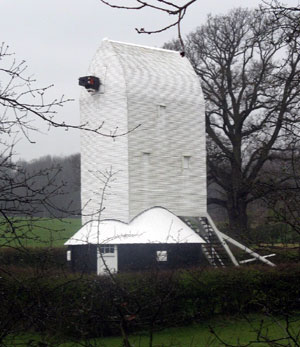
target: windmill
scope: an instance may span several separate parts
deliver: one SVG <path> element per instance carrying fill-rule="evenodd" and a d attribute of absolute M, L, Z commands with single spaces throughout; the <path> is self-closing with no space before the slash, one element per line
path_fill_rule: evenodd
<path fill-rule="evenodd" d="M 96 127 L 101 126 L 101 132 L 109 136 L 100 136 L 93 132 L 81 132 L 81 180 L 82 220 L 83 226 L 94 219 L 117 220 L 128 223 L 137 215 L 156 206 L 160 206 L 170 211 L 198 234 L 206 243 L 201 246 L 204 255 L 212 266 L 240 265 L 229 247 L 233 245 L 252 255 L 250 261 L 257 259 L 269 265 L 274 266 L 265 256 L 261 256 L 235 240 L 220 232 L 207 212 L 206 151 L 205 116 L 204 100 L 199 80 L 187 58 L 181 56 L 179 52 L 118 42 L 105 39 L 96 53 L 88 70 L 88 75 L 79 79 L 79 84 L 84 87 L 80 99 L 81 123 Z M 103 193 L 103 184 L 104 180 L 109 188 Z"/>

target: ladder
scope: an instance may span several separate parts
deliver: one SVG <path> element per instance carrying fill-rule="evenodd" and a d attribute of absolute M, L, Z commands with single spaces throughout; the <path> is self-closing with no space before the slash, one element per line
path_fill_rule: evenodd
<path fill-rule="evenodd" d="M 273 255 L 266 256 L 262 256 L 228 236 L 218 230 L 211 217 L 207 214 L 206 216 L 194 217 L 178 217 L 183 221 L 201 237 L 207 242 L 201 245 L 203 253 L 211 266 L 216 267 L 224 267 L 233 265 L 238 266 L 243 263 L 249 262 L 250 260 L 238 262 L 228 246 L 228 242 L 229 243 L 234 246 L 239 248 L 246 253 L 252 256 L 251 260 L 259 260 L 266 264 L 270 266 L 276 266 L 266 258 Z"/>
<path fill-rule="evenodd" d="M 200 236 L 207 242 L 201 245 L 202 250 L 204 255 L 208 261 L 211 266 L 216 267 L 222 267 L 234 265 L 238 267 L 238 263 L 226 243 L 217 231 L 213 227 L 209 222 L 208 217 L 180 217 L 184 222 Z"/>

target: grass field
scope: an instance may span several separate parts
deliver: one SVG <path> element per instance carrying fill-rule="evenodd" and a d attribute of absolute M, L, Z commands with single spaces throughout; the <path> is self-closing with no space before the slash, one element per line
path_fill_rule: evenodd
<path fill-rule="evenodd" d="M 10 225 L 3 220 L 0 220 L 0 246 L 19 246 L 21 244 L 25 246 L 36 247 L 55 247 L 62 246 L 66 240 L 74 234 L 80 228 L 81 224 L 80 218 L 66 218 L 62 219 L 46 218 L 37 218 L 30 220 L 25 218 L 21 219 L 13 219 L 13 224 L 15 229 L 12 233 Z"/>
<path fill-rule="evenodd" d="M 242 346 L 251 343 L 250 346 L 297 346 L 292 340 L 285 339 L 287 336 L 285 321 L 279 318 L 275 319 L 258 315 L 250 315 L 247 319 L 243 318 L 230 318 L 216 319 L 206 322 L 185 327 L 179 327 L 166 329 L 155 333 L 153 347 L 195 347 L 218 346 L 226 346 L 226 343 L 236 346 Z M 29 340 L 36 341 L 40 341 L 46 345 L 66 347 L 79 346 L 119 347 L 123 345 L 120 337 L 115 337 L 99 339 L 90 339 L 89 341 L 73 342 L 61 342 L 54 338 L 45 337 L 43 338 L 31 335 L 27 335 L 12 341 L 13 345 L 24 346 L 28 345 Z M 145 333 L 144 335 L 134 335 L 130 336 L 130 342 L 133 347 L 149 347 L 149 339 Z M 297 335 L 300 331 L 300 316 L 294 318 L 289 327 L 292 335 L 297 339 Z M 263 327 L 260 332 L 260 342 L 258 342 L 258 332 L 262 324 Z M 217 335 L 223 342 L 220 341 L 211 331 L 211 326 Z M 280 339 L 279 344 L 275 344 L 276 339 Z M 268 340 L 273 340 L 272 344 L 267 343 Z M 298 336 L 298 343 L 300 342 Z"/>

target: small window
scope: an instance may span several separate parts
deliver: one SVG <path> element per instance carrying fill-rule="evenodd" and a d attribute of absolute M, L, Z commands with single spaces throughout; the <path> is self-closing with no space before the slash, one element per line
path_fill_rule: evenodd
<path fill-rule="evenodd" d="M 114 253 L 114 249 L 115 249 L 114 245 L 102 245 L 101 247 L 100 245 L 100 250 L 101 254 L 105 254 L 112 253 L 110 254 Z"/>
<path fill-rule="evenodd" d="M 158 116 L 160 117 L 165 115 L 166 113 L 166 106 L 164 105 L 158 105 Z"/>
<path fill-rule="evenodd" d="M 71 250 L 68 250 L 67 253 L 67 261 L 71 261 Z"/>
<path fill-rule="evenodd" d="M 190 162 L 191 156 L 183 156 L 183 164 L 182 162 L 183 166 L 183 169 L 189 169 L 190 167 Z"/>
<path fill-rule="evenodd" d="M 143 152 L 143 162 L 145 166 L 149 165 L 150 163 L 150 153 L 148 152 Z"/>
<path fill-rule="evenodd" d="M 166 262 L 167 260 L 167 251 L 157 251 L 156 254 L 156 258 L 158 262 Z"/>

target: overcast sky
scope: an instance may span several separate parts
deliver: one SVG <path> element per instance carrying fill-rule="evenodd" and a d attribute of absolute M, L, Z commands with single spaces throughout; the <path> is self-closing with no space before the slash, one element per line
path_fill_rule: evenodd
<path fill-rule="evenodd" d="M 163 15 L 151 10 L 138 12 L 123 11 L 110 8 L 95 0 L 0 0 L 0 8 L 1 18 L 0 25 L 1 41 L 7 43 L 16 54 L 17 59 L 26 60 L 28 67 L 28 73 L 33 74 L 38 81 L 39 86 L 55 84 L 47 96 L 51 99 L 63 95 L 76 101 L 69 103 L 59 111 L 59 119 L 66 122 L 78 124 L 79 120 L 79 112 L 78 99 L 80 91 L 78 84 L 78 77 L 86 75 L 87 68 L 103 38 L 151 46 L 159 47 L 176 36 L 175 29 L 156 35 L 140 35 L 135 32 L 134 27 L 141 27 L 153 29 L 164 24 L 168 24 L 171 18 L 167 15 Z M 53 129 L 48 132 L 46 128 L 39 125 L 43 133 L 32 133 L 31 137 L 37 144 L 31 144 L 25 139 L 20 140 L 16 148 L 17 156 L 28 160 L 48 154 L 55 155 L 66 155 L 80 151 L 78 131 L 68 131 Z M 222 14 L 235 7 L 254 7 L 262 2 L 258 0 L 198 0 L 189 10 L 182 25 L 184 36 L 203 23 L 209 13 L 216 14 Z M 299 0 L 285 0 L 286 4 L 295 5 Z"/>

